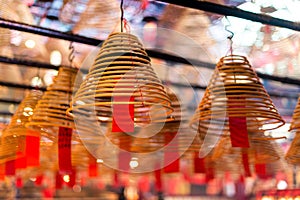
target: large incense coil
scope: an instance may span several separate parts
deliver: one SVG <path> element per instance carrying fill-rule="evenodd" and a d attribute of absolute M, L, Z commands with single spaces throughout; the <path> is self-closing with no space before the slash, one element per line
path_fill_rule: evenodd
<path fill-rule="evenodd" d="M 75 95 L 70 107 L 67 112 L 70 114 L 81 116 L 93 116 L 98 119 L 99 123 L 112 122 L 112 105 L 130 104 L 134 105 L 134 124 L 154 122 L 160 122 L 168 120 L 167 116 L 171 114 L 172 110 L 168 96 L 165 91 L 164 87 L 151 66 L 150 59 L 147 55 L 142 45 L 135 36 L 127 33 L 112 33 L 103 44 L 88 74 Z M 114 101 L 115 97 L 128 97 L 128 100 Z M 130 97 L 135 100 L 129 100 Z M 84 121 L 84 117 L 80 118 Z"/>
<path fill-rule="evenodd" d="M 37 103 L 41 98 L 43 94 L 43 92 L 36 90 L 32 90 L 27 94 L 18 107 L 17 111 L 16 111 L 11 119 L 10 123 L 7 128 L 5 133 L 5 137 L 12 136 L 16 137 L 24 135 L 28 135 L 40 137 L 38 132 L 29 131 L 28 132 L 26 127 L 25 126 L 28 122 L 30 117 L 33 113 L 33 111 Z"/>
<path fill-rule="evenodd" d="M 291 122 L 290 129 L 291 130 L 295 130 L 300 128 L 300 119 L 299 121 L 300 115 L 300 98 L 299 96 L 298 101 L 296 107 L 294 110 Z"/>
<path fill-rule="evenodd" d="M 105 31 L 108 33 L 112 31 L 113 29 L 117 24 L 120 18 L 117 13 L 119 12 L 119 3 L 115 0 L 111 0 L 97 1 L 89 0 L 86 6 L 86 7 L 85 11 L 81 13 L 80 18 L 80 19 L 74 26 L 73 30 L 80 33 L 82 30 L 91 29 L 99 29 L 99 31 Z"/>
<path fill-rule="evenodd" d="M 296 165 L 300 164 L 300 134 L 298 130 L 299 129 L 296 129 L 295 136 L 285 156 L 285 160 L 286 159 L 288 163 Z"/>
<path fill-rule="evenodd" d="M 247 129 L 252 132 L 256 130 L 271 130 L 280 127 L 285 123 L 276 109 L 271 99 L 264 88 L 257 75 L 245 57 L 236 55 L 232 55 L 221 58 L 217 65 L 203 97 L 191 121 L 191 126 L 199 131 L 203 138 L 207 133 L 219 135 L 228 136 L 229 132 L 229 117 L 246 117 Z"/>
<path fill-rule="evenodd" d="M 71 128 L 74 129 L 75 127 L 74 122 L 72 117 L 66 115 L 66 111 L 68 107 L 71 100 L 72 95 L 72 91 L 76 89 L 75 79 L 78 71 L 76 68 L 60 67 L 58 74 L 55 78 L 52 84 L 48 87 L 41 100 L 39 100 L 34 110 L 29 122 L 26 126 L 29 128 L 40 131 L 44 136 L 49 138 L 53 140 L 57 139 L 58 132 L 58 128 L 61 127 Z"/>
<path fill-rule="evenodd" d="M 41 97 L 43 93 L 41 91 L 31 90 L 25 97 L 20 104 L 17 110 L 11 119 L 10 123 L 2 133 L 2 137 L 0 153 L 1 157 L 5 158 L 5 160 L 12 160 L 17 158 L 17 152 L 22 152 L 25 154 L 26 136 L 32 136 L 39 137 L 39 132 L 28 131 L 25 126 L 29 119 L 29 118 L 33 113 L 34 108 L 37 102 Z"/>
<path fill-rule="evenodd" d="M 212 155 L 212 160 L 215 161 L 219 160 L 221 158 L 234 158 L 237 160 L 241 160 L 242 158 L 242 154 L 247 154 L 249 161 L 249 163 L 253 164 L 264 163 L 271 163 L 276 161 L 280 159 L 280 155 L 278 153 L 275 148 L 276 147 L 273 140 L 269 140 L 265 135 L 265 140 L 263 139 L 256 139 L 257 137 L 255 136 L 260 136 L 261 133 L 251 133 L 251 137 L 249 138 L 250 146 L 249 148 L 245 148 L 231 147 L 230 137 L 222 137 L 218 144 L 214 148 Z"/>

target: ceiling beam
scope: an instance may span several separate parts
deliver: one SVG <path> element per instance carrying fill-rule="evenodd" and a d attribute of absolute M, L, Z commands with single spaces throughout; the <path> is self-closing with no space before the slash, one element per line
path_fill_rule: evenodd
<path fill-rule="evenodd" d="M 291 30 L 300 31 L 300 23 L 296 22 L 294 22 L 273 17 L 265 14 L 260 14 L 254 13 L 240 9 L 236 7 L 222 5 L 210 2 L 205 1 L 193 0 L 160 0 L 158 1 L 163 2 L 181 6 L 188 8 L 196 9 L 208 12 L 219 14 L 225 16 L 233 16 L 235 17 L 253 21 L 268 25 L 291 29 Z"/>

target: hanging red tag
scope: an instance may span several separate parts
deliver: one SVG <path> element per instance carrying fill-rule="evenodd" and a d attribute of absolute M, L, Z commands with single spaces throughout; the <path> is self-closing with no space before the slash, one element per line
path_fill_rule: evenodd
<path fill-rule="evenodd" d="M 245 174 L 243 174 L 247 177 L 251 177 L 251 173 L 249 165 L 249 161 L 248 154 L 247 152 L 242 152 L 242 159 L 243 163 L 244 171 Z"/>
<path fill-rule="evenodd" d="M 18 156 L 23 154 L 17 153 L 17 157 L 18 157 L 15 161 L 15 168 L 18 169 L 25 169 L 27 166 L 27 157 L 25 156 Z"/>
<path fill-rule="evenodd" d="M 36 167 L 40 165 L 40 137 L 31 136 L 27 135 L 29 136 L 26 136 L 26 148 L 27 166 L 30 167 Z"/>
<path fill-rule="evenodd" d="M 196 152 L 194 154 L 194 173 L 206 173 L 205 162 L 205 158 L 199 158 L 199 154 L 200 153 Z"/>
<path fill-rule="evenodd" d="M 43 181 L 43 177 L 44 179 L 43 175 L 39 175 L 36 177 L 35 184 L 37 186 L 41 186 Z"/>
<path fill-rule="evenodd" d="M 214 179 L 214 169 L 212 167 L 208 167 L 206 170 L 206 180 L 207 184 L 210 180 Z"/>
<path fill-rule="evenodd" d="M 180 159 L 179 161 L 180 156 L 178 152 L 178 138 L 173 136 L 176 136 L 176 133 L 167 133 L 163 136 L 165 136 L 165 144 L 167 144 L 167 146 L 165 146 L 164 157 L 164 167 L 163 169 L 165 173 L 174 173 L 179 172 L 180 166 Z"/>
<path fill-rule="evenodd" d="M 114 104 L 113 105 L 113 111 L 112 116 L 113 114 L 112 128 L 112 132 L 119 132 L 130 133 L 134 132 L 134 104 L 130 104 L 130 102 L 134 102 L 134 98 L 132 95 L 131 97 L 125 96 L 114 96 L 112 101 L 116 103 Z M 122 103 L 120 102 L 128 102 L 129 103 Z M 121 103 L 119 105 L 118 102 L 119 102 Z"/>
<path fill-rule="evenodd" d="M 70 172 L 72 171 L 71 156 L 71 146 L 72 130 L 71 128 L 59 127 L 58 142 L 58 158 L 59 170 L 62 172 Z"/>
<path fill-rule="evenodd" d="M 3 180 L 4 180 L 5 176 L 5 164 L 0 164 L 0 181 Z"/>
<path fill-rule="evenodd" d="M 266 178 L 267 178 L 266 168 L 266 164 L 255 164 L 255 171 L 258 177 L 263 179 Z"/>
<path fill-rule="evenodd" d="M 155 175 L 155 188 L 157 192 L 162 192 L 162 178 L 161 169 L 158 169 L 154 171 Z"/>
<path fill-rule="evenodd" d="M 120 184 L 119 183 L 119 179 L 117 171 L 115 169 L 113 176 L 113 184 L 114 188 L 118 188 Z"/>
<path fill-rule="evenodd" d="M 61 189 L 63 184 L 63 178 L 59 172 L 56 172 L 56 176 L 55 187 L 57 189 Z"/>
<path fill-rule="evenodd" d="M 23 182 L 21 177 L 17 177 L 16 182 L 16 188 L 22 188 L 23 186 Z"/>
<path fill-rule="evenodd" d="M 229 112 L 229 124 L 230 136 L 232 147 L 239 147 L 248 148 L 250 147 L 249 142 L 248 136 L 247 125 L 246 117 L 236 117 L 231 115 L 234 115 Z M 242 110 L 245 106 L 245 98 L 237 97 L 229 97 L 228 99 L 228 103 L 229 109 L 231 109 L 238 108 Z"/>
<path fill-rule="evenodd" d="M 10 160 L 12 161 L 7 161 L 5 164 L 5 175 L 11 176 L 10 175 L 14 176 L 16 171 L 15 164 L 15 160 Z"/>
<path fill-rule="evenodd" d="M 91 155 L 89 155 L 89 177 L 97 177 L 98 175 L 98 168 L 97 159 Z"/>

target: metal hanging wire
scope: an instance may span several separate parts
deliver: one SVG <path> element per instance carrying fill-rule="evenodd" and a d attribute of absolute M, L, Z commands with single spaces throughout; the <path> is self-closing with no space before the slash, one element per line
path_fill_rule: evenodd
<path fill-rule="evenodd" d="M 123 32 L 123 26 L 124 14 L 124 10 L 123 6 L 124 2 L 125 1 L 121 0 L 120 6 L 121 16 L 120 21 L 121 19 L 121 32 Z"/>
<path fill-rule="evenodd" d="M 227 40 L 228 39 L 230 43 L 229 52 L 228 51 L 226 55 L 229 53 L 230 53 L 231 56 L 233 53 L 233 42 L 232 38 L 234 37 L 234 33 L 230 30 L 229 31 L 229 26 L 230 28 L 231 24 L 227 16 L 225 16 L 226 19 L 228 23 L 225 27 L 225 30 L 231 35 L 227 36 Z"/>
<path fill-rule="evenodd" d="M 69 54 L 68 59 L 70 63 L 70 65 L 73 69 L 74 65 L 73 62 L 75 57 L 74 53 L 75 55 L 75 50 L 72 40 L 69 45 L 69 52 L 70 50 Z"/>

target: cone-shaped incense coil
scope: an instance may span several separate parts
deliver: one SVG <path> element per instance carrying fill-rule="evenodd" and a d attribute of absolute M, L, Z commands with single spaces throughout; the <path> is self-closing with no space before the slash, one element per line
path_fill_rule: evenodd
<path fill-rule="evenodd" d="M 257 137 L 259 137 L 263 134 L 262 132 L 258 133 L 257 132 L 255 133 L 251 133 L 250 142 L 250 148 L 245 148 L 231 147 L 230 137 L 223 137 L 218 144 L 214 149 L 213 151 L 212 158 L 213 161 L 217 161 L 222 158 L 224 159 L 228 159 L 232 160 L 233 157 L 237 160 L 235 161 L 239 161 L 242 159 L 242 155 L 243 153 L 247 154 L 249 161 L 249 163 L 253 164 L 262 163 L 269 163 L 274 162 L 280 159 L 280 155 L 278 153 L 275 148 L 276 147 L 273 140 L 269 140 L 265 135 L 263 140 L 261 137 L 258 141 Z"/>
<path fill-rule="evenodd" d="M 23 135 L 39 136 L 38 132 L 29 131 L 28 132 L 26 127 L 24 126 L 28 123 L 30 116 L 34 115 L 33 114 L 33 111 L 37 103 L 41 98 L 43 94 L 43 92 L 36 90 L 31 90 L 26 96 L 19 105 L 17 110 L 11 119 L 10 123 L 7 128 L 5 132 L 5 137 L 11 136 L 16 137 Z"/>
<path fill-rule="evenodd" d="M 300 129 L 300 119 L 299 121 L 300 117 L 300 98 L 299 96 L 298 101 L 296 107 L 294 110 L 294 112 L 292 118 L 291 124 L 290 126 L 290 130 Z"/>
<path fill-rule="evenodd" d="M 0 150 L 0 157 L 5 159 L 6 161 L 14 159 L 17 157 L 17 151 L 25 153 L 26 135 L 34 136 L 39 137 L 39 132 L 28 131 L 25 126 L 29 119 L 29 118 L 33 113 L 33 111 L 38 101 L 42 96 L 43 93 L 41 91 L 31 90 L 22 101 L 19 106 L 17 110 L 11 119 L 10 123 L 5 129 L 2 134 L 2 138 Z"/>
<path fill-rule="evenodd" d="M 202 99 L 192 119 L 191 124 L 193 128 L 198 129 L 199 133 L 204 137 L 207 133 L 212 134 L 223 135 L 229 133 L 229 124 L 230 118 L 245 118 L 248 131 L 254 131 L 258 129 L 263 130 L 269 130 L 277 128 L 284 124 L 283 120 L 276 109 L 271 99 L 264 88 L 257 75 L 245 57 L 236 55 L 231 55 L 222 58 L 218 63 L 213 75 Z"/>
<path fill-rule="evenodd" d="M 70 100 L 71 102 L 72 92 L 76 87 L 75 80 L 78 70 L 74 68 L 60 67 L 59 71 L 52 84 L 48 87 L 41 100 L 40 99 L 34 110 L 29 122 L 26 126 L 32 129 L 40 131 L 44 135 L 52 139 L 57 139 L 58 127 L 76 128 L 74 126 L 73 118 L 67 115 L 66 116 L 66 111 L 69 106 Z"/>
<path fill-rule="evenodd" d="M 300 164 L 300 134 L 298 130 L 297 131 L 288 151 L 287 152 L 285 158 L 286 159 L 288 163 L 296 165 Z"/>
<path fill-rule="evenodd" d="M 166 121 L 173 110 L 170 105 L 170 101 L 161 82 L 156 75 L 151 65 L 150 60 L 142 45 L 135 36 L 127 33 L 112 33 L 103 44 L 96 58 L 94 63 L 71 103 L 71 108 L 67 111 L 69 113 L 92 117 L 95 115 L 99 122 L 111 122 L 113 117 L 112 109 L 114 105 L 134 105 L 134 115 L 133 120 L 136 124 L 162 121 Z M 120 109 L 118 115 L 122 114 Z"/>

